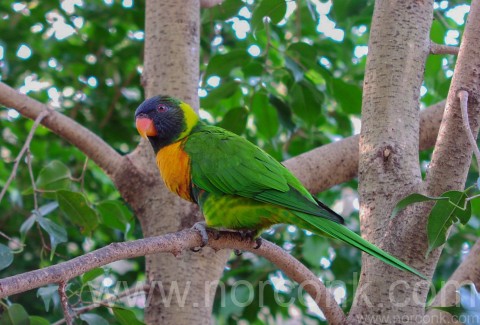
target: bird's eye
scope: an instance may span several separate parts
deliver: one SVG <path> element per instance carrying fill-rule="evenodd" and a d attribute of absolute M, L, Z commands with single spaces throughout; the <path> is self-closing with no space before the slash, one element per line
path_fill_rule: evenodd
<path fill-rule="evenodd" d="M 165 105 L 158 105 L 157 107 L 157 111 L 160 112 L 164 112 L 168 111 L 168 107 Z"/>

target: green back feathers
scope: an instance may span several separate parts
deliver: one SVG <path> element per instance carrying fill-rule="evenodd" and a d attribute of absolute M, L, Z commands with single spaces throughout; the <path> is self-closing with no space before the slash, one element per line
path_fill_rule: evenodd
<path fill-rule="evenodd" d="M 296 211 L 302 212 L 329 219 L 336 222 L 343 223 L 343 219 L 331 210 L 318 205 L 316 201 L 297 179 L 282 165 L 272 157 L 245 139 L 223 129 L 199 123 L 190 134 L 184 148 L 191 158 L 192 183 L 197 187 L 208 192 L 236 195 L 284 207 Z"/>

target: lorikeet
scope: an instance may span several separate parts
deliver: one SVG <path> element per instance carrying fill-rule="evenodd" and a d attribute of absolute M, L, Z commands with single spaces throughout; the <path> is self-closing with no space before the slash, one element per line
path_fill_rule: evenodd
<path fill-rule="evenodd" d="M 197 203 L 205 216 L 206 226 L 213 228 L 260 232 L 274 224 L 283 223 L 292 224 L 317 234 L 324 235 L 339 239 L 399 269 L 406 270 L 424 278 L 422 274 L 364 239 L 344 226 L 343 218 L 313 197 L 289 170 L 261 149 L 245 139 L 224 129 L 204 124 L 189 105 L 177 99 L 166 96 L 156 96 L 143 102 L 135 112 L 136 126 L 141 136 L 149 140 L 156 155 L 156 161 L 162 177 L 168 189 L 186 200 Z"/>

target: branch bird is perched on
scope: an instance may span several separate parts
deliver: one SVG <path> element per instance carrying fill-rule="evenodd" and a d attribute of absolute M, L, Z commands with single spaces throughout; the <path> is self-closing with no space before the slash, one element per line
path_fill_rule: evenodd
<path fill-rule="evenodd" d="M 156 96 L 143 102 L 135 112 L 136 126 L 141 136 L 149 140 L 156 155 L 156 161 L 162 177 L 168 189 L 186 200 L 197 203 L 203 212 L 207 227 L 245 231 L 252 231 L 257 234 L 274 224 L 283 223 L 292 224 L 320 235 L 326 235 L 343 241 L 397 268 L 411 272 L 421 277 L 425 277 L 420 273 L 343 226 L 343 218 L 314 198 L 291 172 L 264 151 L 242 137 L 221 128 L 204 124 L 189 105 L 177 99 L 166 96 Z M 208 238 L 203 235 L 205 245 Z"/>

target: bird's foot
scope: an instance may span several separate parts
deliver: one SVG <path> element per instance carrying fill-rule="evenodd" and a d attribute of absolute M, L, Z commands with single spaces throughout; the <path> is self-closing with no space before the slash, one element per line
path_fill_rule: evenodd
<path fill-rule="evenodd" d="M 257 237 L 259 231 L 255 230 L 237 230 L 237 231 L 240 235 L 242 240 L 245 240 L 254 241 L 255 243 L 254 249 L 258 249 L 261 247 L 262 243 L 262 239 L 261 237 Z M 243 251 L 236 249 L 234 249 L 234 253 L 237 257 L 238 256 L 242 255 Z"/>
<path fill-rule="evenodd" d="M 254 240 L 257 236 L 257 230 L 238 230 L 238 232 L 243 240 Z"/>
<path fill-rule="evenodd" d="M 261 247 L 262 243 L 262 239 L 261 237 L 257 237 L 255 240 L 255 244 L 256 244 L 254 247 L 254 249 L 259 249 Z"/>
<path fill-rule="evenodd" d="M 208 244 L 208 236 L 206 224 L 205 222 L 198 222 L 193 225 L 192 229 L 198 232 L 200 235 L 202 239 L 202 243 L 200 247 L 194 247 L 190 249 L 191 251 L 196 252 L 200 251 L 202 248 Z"/>
<path fill-rule="evenodd" d="M 233 251 L 236 256 L 239 256 L 243 254 L 243 251 L 242 251 L 238 249 L 234 249 Z"/>
<path fill-rule="evenodd" d="M 209 240 L 207 229 L 213 234 L 213 238 L 217 241 L 220 237 L 220 232 L 218 229 L 212 228 L 207 227 L 206 223 L 203 220 L 202 222 L 198 222 L 193 225 L 192 229 L 196 231 L 200 234 L 202 238 L 202 242 L 201 246 L 192 248 L 190 250 L 194 252 L 196 252 L 200 251 L 203 247 L 207 245 Z"/>

